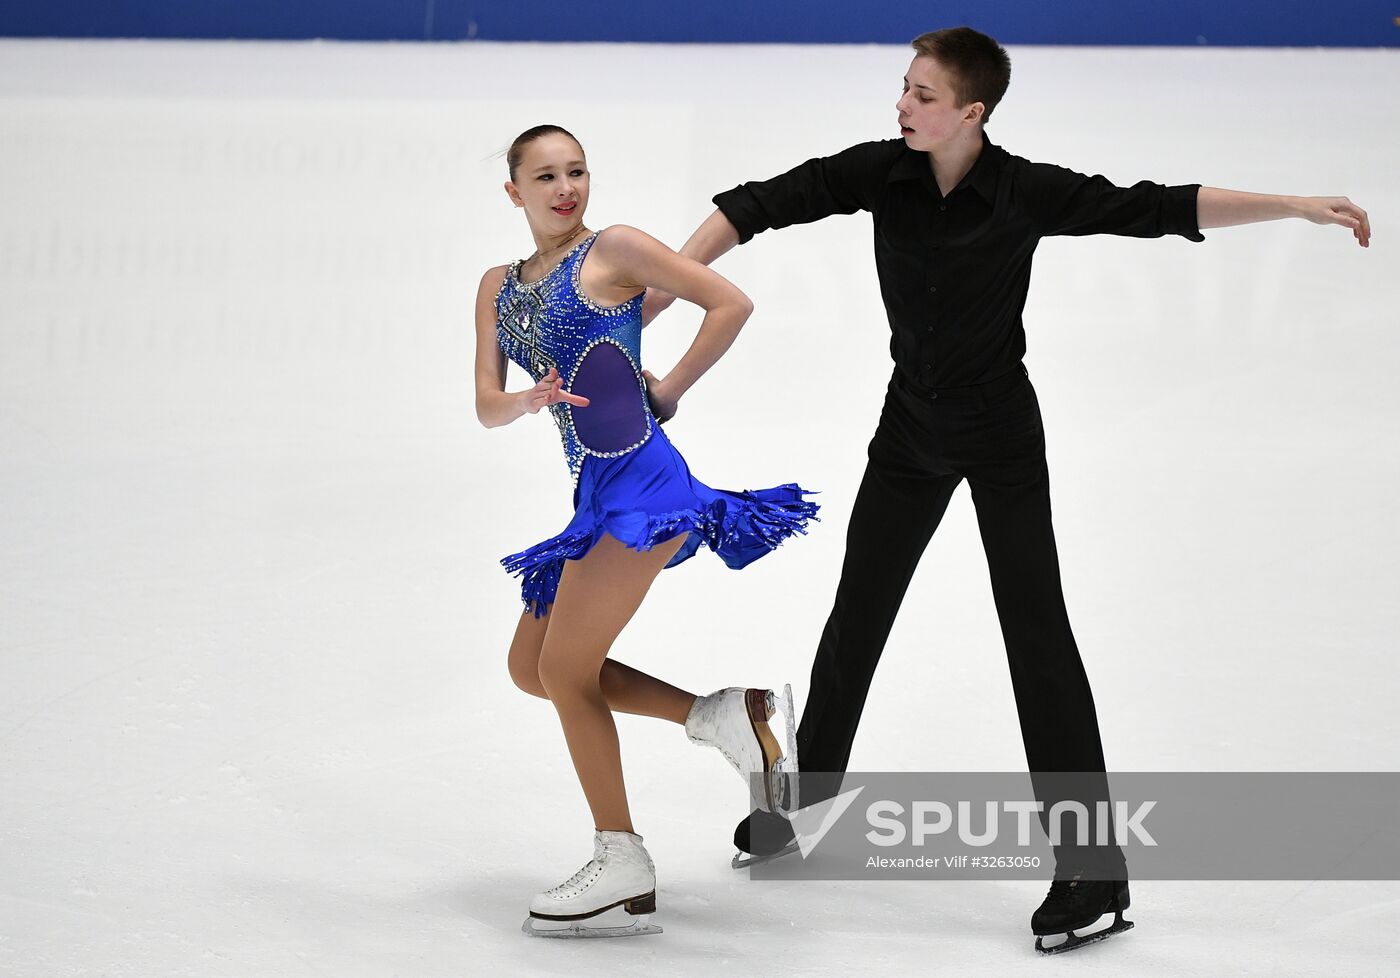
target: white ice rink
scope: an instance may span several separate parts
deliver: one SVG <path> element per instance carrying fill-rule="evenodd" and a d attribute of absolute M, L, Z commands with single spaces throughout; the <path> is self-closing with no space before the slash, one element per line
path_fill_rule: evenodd
<path fill-rule="evenodd" d="M 483 269 L 534 250 L 525 222 L 503 193 L 505 146 L 523 128 L 554 121 L 581 137 L 593 172 L 589 227 L 634 223 L 678 248 L 724 189 L 866 139 L 891 138 L 907 47 L 0 42 L 0 962 L 0 975 L 71 976 L 950 975 L 1388 975 L 1400 972 L 1400 882 L 1133 882 L 1133 932 L 1059 959 L 1036 956 L 1028 926 L 1045 882 L 759 883 L 729 868 L 730 834 L 745 793 L 723 761 L 659 722 L 619 717 L 634 818 L 658 866 L 662 936 L 623 941 L 533 942 L 517 932 L 529 898 L 588 858 L 592 826 L 551 706 L 515 690 L 504 667 L 519 591 L 496 561 L 559 531 L 569 519 L 569 483 L 554 425 L 541 415 L 488 431 L 474 417 L 472 297 Z M 1372 214 L 1375 241 L 1362 250 L 1346 230 L 1293 221 L 1205 231 L 1206 239 L 1055 238 L 1041 244 L 1026 318 L 1028 364 L 1047 426 L 1056 530 L 1070 615 L 1095 695 L 1111 770 L 1395 770 L 1400 767 L 1400 262 L 1400 51 L 1013 47 L 1013 81 L 987 132 L 1011 152 L 1131 183 L 1143 178 L 1282 194 L 1346 194 Z M 792 681 L 800 701 L 840 568 L 847 519 L 891 366 L 866 214 L 761 235 L 715 264 L 753 297 L 757 310 L 730 352 L 688 395 L 668 433 L 706 483 L 736 490 L 793 481 L 821 490 L 822 523 L 739 574 L 705 553 L 662 575 L 614 654 L 689 690 Z M 872 688 L 851 770 L 1024 770 L 1025 759 L 974 511 L 961 486 L 915 578 Z M 675 308 L 644 333 L 645 364 L 663 374 L 694 337 L 699 311 Z"/>

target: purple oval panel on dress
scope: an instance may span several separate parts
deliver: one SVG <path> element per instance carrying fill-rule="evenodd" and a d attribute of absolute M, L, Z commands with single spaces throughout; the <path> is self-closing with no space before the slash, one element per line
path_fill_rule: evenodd
<path fill-rule="evenodd" d="M 626 354 L 617 346 L 608 342 L 597 343 L 585 356 L 576 371 L 570 391 L 574 394 L 589 398 L 590 404 L 586 407 L 571 407 L 574 428 L 581 445 L 595 452 L 620 452 L 635 445 L 643 439 L 648 427 L 641 385 Z"/>

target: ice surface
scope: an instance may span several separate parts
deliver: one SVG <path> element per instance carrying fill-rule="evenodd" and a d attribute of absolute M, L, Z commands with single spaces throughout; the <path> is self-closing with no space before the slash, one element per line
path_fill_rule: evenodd
<path fill-rule="evenodd" d="M 522 975 L 1045 975 L 1028 927 L 1044 883 L 761 884 L 729 869 L 730 833 L 744 793 L 726 764 L 655 721 L 619 717 L 634 819 L 659 867 L 659 937 L 568 945 L 519 934 L 528 899 L 588 858 L 592 829 L 551 705 L 515 690 L 505 668 L 519 590 L 496 561 L 559 531 L 568 520 L 569 483 L 554 425 L 542 415 L 488 431 L 474 417 L 472 302 L 483 270 L 534 250 L 524 220 L 505 197 L 502 152 L 517 132 L 544 121 L 566 125 L 584 141 L 593 175 L 590 227 L 629 222 L 678 247 L 710 210 L 713 193 L 863 140 L 896 136 L 893 106 L 911 53 L 903 47 L 402 45 L 9 41 L 0 44 L 0 809 L 0 972 L 22 976 Z M 1026 319 L 1029 367 L 1047 424 L 1056 526 L 1070 616 L 1093 683 L 1109 766 L 1117 770 L 1395 770 L 1400 764 L 1399 624 L 1400 290 L 1392 216 L 1400 211 L 1400 59 L 1395 51 L 1023 48 L 988 133 L 1011 152 L 1109 176 L 1287 194 L 1346 194 L 1371 212 L 1376 240 L 1363 251 L 1345 230 L 1293 221 L 1205 231 L 1207 240 L 1053 239 L 1041 244 Z M 860 214 L 761 236 L 715 264 L 753 297 L 757 310 L 729 354 L 688 394 L 668 431 L 700 479 L 730 489 L 798 482 L 822 490 L 823 523 L 738 575 L 705 555 L 661 575 L 615 655 L 690 690 L 793 681 L 800 701 L 839 570 L 847 518 L 890 368 L 866 216 Z M 871 692 L 852 769 L 1022 770 L 1024 757 L 973 509 L 960 489 L 913 583 Z M 1083 975 L 1393 974 L 1400 883 L 1159 883 L 1134 882 L 1131 933 L 1065 958 Z M 659 377 L 690 344 L 700 314 L 677 307 L 644 333 L 643 362 Z"/>

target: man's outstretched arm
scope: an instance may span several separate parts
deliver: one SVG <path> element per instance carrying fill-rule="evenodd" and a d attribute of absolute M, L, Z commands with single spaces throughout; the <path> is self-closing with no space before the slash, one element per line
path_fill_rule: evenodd
<path fill-rule="evenodd" d="M 736 228 L 721 210 L 716 209 L 697 229 L 681 248 L 678 253 L 708 266 L 716 259 L 739 244 L 740 236 Z M 642 315 L 643 326 L 648 324 L 674 301 L 675 295 L 648 288 L 643 300 Z"/>
<path fill-rule="evenodd" d="M 1368 248 L 1371 230 L 1367 214 L 1345 197 L 1304 197 L 1257 194 L 1191 184 L 1168 186 L 1145 180 L 1128 187 L 1118 187 L 1102 175 L 1089 176 L 1054 164 L 1026 163 L 1018 172 L 1020 194 L 1042 235 L 1083 235 L 1105 233 L 1138 237 L 1157 237 L 1171 233 L 1198 242 L 1205 240 L 1201 230 L 1301 216 L 1316 224 L 1336 224 L 1351 228 L 1359 244 Z"/>
<path fill-rule="evenodd" d="M 680 254 L 707 265 L 740 243 L 740 233 L 722 210 L 716 209 L 696 230 L 680 250 Z"/>
<path fill-rule="evenodd" d="M 703 222 L 678 253 L 707 265 L 736 245 L 746 242 L 761 231 L 817 221 L 834 214 L 852 214 L 859 210 L 873 210 L 876 195 L 898 150 L 897 139 L 860 143 L 831 156 L 813 158 L 769 180 L 745 183 L 713 197 L 717 209 Z M 643 301 L 642 320 L 645 326 L 675 298 L 659 291 L 649 290 Z"/>
<path fill-rule="evenodd" d="M 1224 227 L 1297 217 L 1319 224 L 1335 224 L 1350 228 L 1361 247 L 1368 247 L 1371 234 L 1369 219 L 1365 211 L 1345 197 L 1299 197 L 1259 194 L 1201 186 L 1197 198 L 1197 216 L 1199 229 Z"/>

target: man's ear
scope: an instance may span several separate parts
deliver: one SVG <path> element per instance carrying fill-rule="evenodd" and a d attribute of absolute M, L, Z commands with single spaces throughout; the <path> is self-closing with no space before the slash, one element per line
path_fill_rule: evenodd
<path fill-rule="evenodd" d="M 968 107 L 968 111 L 964 118 L 967 122 L 975 123 L 980 121 L 985 113 L 985 104 L 980 101 L 975 101 Z"/>

